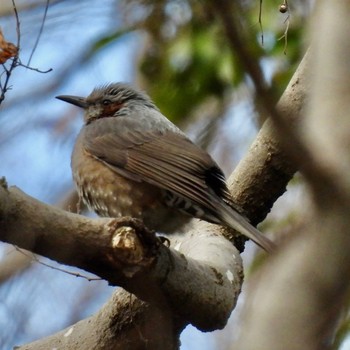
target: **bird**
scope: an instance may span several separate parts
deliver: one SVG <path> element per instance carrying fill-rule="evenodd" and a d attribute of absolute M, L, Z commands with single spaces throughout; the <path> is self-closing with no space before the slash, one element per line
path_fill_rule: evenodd
<path fill-rule="evenodd" d="M 67 95 L 60 95 L 55 98 L 84 109 L 84 124 L 78 135 L 72 152 L 71 163 L 73 177 L 79 196 L 89 209 L 104 217 L 118 217 L 129 216 L 141 219 L 148 228 L 166 233 L 175 229 L 168 222 L 194 217 L 212 223 L 232 228 L 253 241 L 260 247 L 269 252 L 274 250 L 275 244 L 252 225 L 236 209 L 223 172 L 209 154 L 194 143 L 182 131 L 163 115 L 148 95 L 126 83 L 117 82 L 97 87 L 86 97 Z"/>

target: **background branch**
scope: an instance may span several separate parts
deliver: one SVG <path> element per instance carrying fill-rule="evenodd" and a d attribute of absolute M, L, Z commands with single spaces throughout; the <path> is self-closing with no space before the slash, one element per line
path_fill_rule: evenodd
<path fill-rule="evenodd" d="M 350 222 L 349 150 L 350 130 L 349 116 L 350 102 L 348 97 L 350 93 L 350 50 L 347 34 L 350 30 L 350 25 L 347 14 L 350 9 L 350 2 L 338 0 L 331 3 L 327 1 L 318 2 L 312 30 L 311 75 L 311 95 L 308 113 L 300 126 L 303 130 L 303 141 L 306 145 L 324 173 L 313 172 L 313 176 L 309 177 L 312 206 L 306 209 L 308 219 L 304 228 L 286 248 L 281 251 L 274 262 L 263 271 L 251 297 L 253 301 L 245 311 L 245 321 L 237 348 L 246 350 L 255 349 L 258 341 L 260 350 L 280 348 L 287 349 L 331 349 L 334 336 L 334 332 L 346 306 L 346 298 L 349 294 L 350 266 L 350 236 L 349 232 Z M 323 183 L 324 174 L 332 181 Z"/>
<path fill-rule="evenodd" d="M 319 164 L 315 162 L 309 150 L 304 143 L 298 132 L 298 129 L 292 127 L 288 120 L 281 114 L 276 106 L 277 97 L 274 89 L 269 87 L 266 82 L 259 62 L 255 57 L 254 53 L 245 42 L 251 40 L 250 36 L 246 35 L 246 31 L 241 24 L 237 14 L 241 13 L 239 2 L 235 1 L 231 3 L 224 0 L 220 0 L 213 3 L 213 8 L 223 23 L 228 43 L 233 53 L 239 57 L 239 61 L 253 82 L 259 107 L 268 114 L 278 132 L 280 140 L 280 144 L 284 147 L 289 158 L 297 165 L 300 170 L 303 170 L 304 176 L 312 178 L 316 174 L 321 177 L 324 184 L 330 181 L 327 173 L 318 169 Z"/>
<path fill-rule="evenodd" d="M 235 200 L 249 219 L 255 224 L 263 221 L 275 202 L 286 190 L 287 185 L 297 169 L 295 165 L 286 154 L 272 120 L 267 119 L 247 153 L 238 165 L 228 180 L 230 190 Z M 288 123 L 295 126 L 300 120 L 301 116 L 305 109 L 307 94 L 309 87 L 308 79 L 306 74 L 309 64 L 309 53 L 306 53 L 276 107 L 279 112 Z"/>

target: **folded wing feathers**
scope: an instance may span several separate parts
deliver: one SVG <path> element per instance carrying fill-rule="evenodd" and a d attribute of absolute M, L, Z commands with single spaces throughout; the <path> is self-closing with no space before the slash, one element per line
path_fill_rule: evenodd
<path fill-rule="evenodd" d="M 210 156 L 199 148 L 186 138 L 171 132 L 163 133 L 144 133 L 136 132 L 127 132 L 122 135 L 110 134 L 101 134 L 89 139 L 86 143 L 87 150 L 95 157 L 103 161 L 114 171 L 137 181 L 144 181 L 172 192 L 181 197 L 188 199 L 210 211 L 213 222 L 216 216 L 218 224 L 222 219 L 228 226 L 236 229 L 250 238 L 269 252 L 273 249 L 273 243 L 251 225 L 233 209 L 216 195 L 206 182 L 206 170 L 217 166 Z M 231 201 L 229 193 L 224 191 L 224 198 L 228 203 Z M 215 176 L 225 181 L 218 172 Z M 219 218 L 217 213 L 221 213 Z"/>
<path fill-rule="evenodd" d="M 209 199 L 208 192 L 209 190 L 205 184 L 205 182 L 187 171 L 186 172 L 173 164 L 163 162 L 145 154 L 141 156 L 138 154 L 136 156 L 130 152 L 128 160 L 128 163 L 126 167 L 129 171 L 135 172 L 146 181 L 160 187 L 173 192 L 180 196 L 187 198 L 211 210 L 212 203 Z"/>

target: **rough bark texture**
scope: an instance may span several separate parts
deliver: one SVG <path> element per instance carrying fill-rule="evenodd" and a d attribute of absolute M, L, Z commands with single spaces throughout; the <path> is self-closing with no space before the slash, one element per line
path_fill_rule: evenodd
<path fill-rule="evenodd" d="M 76 266 L 97 274 L 112 284 L 121 286 L 141 299 L 148 302 L 146 315 L 136 307 L 130 311 L 129 317 L 141 315 L 142 321 L 139 326 L 141 332 L 147 332 L 149 316 L 149 310 L 162 320 L 160 325 L 169 324 L 168 333 L 162 333 L 162 337 L 177 339 L 177 335 L 189 322 L 206 331 L 224 327 L 230 314 L 236 303 L 242 283 L 242 263 L 239 253 L 231 243 L 222 237 L 212 234 L 212 230 L 201 222 L 197 229 L 188 235 L 177 239 L 175 249 L 170 249 L 152 240 L 138 240 L 128 226 L 129 222 L 110 219 L 90 219 L 46 205 L 26 195 L 15 188 L 6 189 L 3 185 L 0 189 L 0 239 L 4 241 L 46 256 L 59 262 Z M 123 329 L 125 320 L 116 314 L 114 318 L 118 325 L 115 329 Z M 125 229 L 128 235 L 119 237 L 117 246 L 115 233 Z M 133 348 L 143 344 L 143 339 L 133 337 Z M 52 347 L 56 341 L 60 342 L 60 336 L 52 337 Z M 107 304 L 113 309 L 114 299 Z M 96 325 L 96 330 L 109 324 Z M 113 346 L 114 337 L 107 346 Z M 76 339 L 73 335 L 70 340 L 75 343 Z M 98 317 L 93 321 L 98 322 L 102 319 Z M 85 320 L 89 325 L 92 320 Z M 126 308 L 130 308 L 127 302 Z"/>
<path fill-rule="evenodd" d="M 173 325 L 169 322 L 169 318 L 164 311 L 153 305 L 141 301 L 124 290 L 118 290 L 103 308 L 97 313 L 91 317 L 81 321 L 51 336 L 23 346 L 19 349 L 28 350 L 45 350 L 55 348 L 68 350 L 87 349 L 121 350 L 128 349 L 153 349 L 157 350 L 166 349 L 176 349 L 178 345 L 178 335 L 174 330 Z"/>
<path fill-rule="evenodd" d="M 284 192 L 287 184 L 297 170 L 296 165 L 291 162 L 284 151 L 276 131 L 271 120 L 267 119 L 245 157 L 238 165 L 228 181 L 230 190 L 235 200 L 242 208 L 244 212 L 255 224 L 263 221 L 271 209 L 274 203 Z M 309 60 L 307 52 L 277 105 L 277 109 L 290 124 L 295 124 L 300 118 L 304 108 L 309 84 L 306 74 Z"/>

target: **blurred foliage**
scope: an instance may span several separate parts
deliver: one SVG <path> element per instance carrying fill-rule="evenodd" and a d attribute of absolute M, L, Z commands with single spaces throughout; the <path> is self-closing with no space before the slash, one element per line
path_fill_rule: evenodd
<path fill-rule="evenodd" d="M 192 22 L 192 24 L 181 29 L 178 36 L 169 42 L 165 43 L 164 47 L 160 47 L 155 43 L 145 50 L 145 54 L 140 61 L 140 72 L 149 92 L 166 115 L 176 122 L 185 116 L 190 115 L 191 111 L 211 96 L 221 100 L 231 84 L 237 83 L 239 74 L 235 72 L 229 49 L 224 47 L 223 37 L 215 26 L 208 27 Z"/>
<path fill-rule="evenodd" d="M 175 124 L 187 117 L 209 98 L 213 97 L 221 101 L 232 93 L 234 88 L 245 82 L 245 74 L 227 44 L 222 25 L 213 13 L 212 4 L 208 1 L 162 0 L 155 1 L 143 0 L 135 0 L 131 1 L 121 0 L 118 9 L 122 15 L 122 31 L 101 38 L 92 46 L 96 52 L 108 44 L 121 38 L 123 33 L 135 31 L 141 32 L 146 38 L 145 43 L 139 55 L 137 79 L 142 87 L 149 93 L 160 108 Z M 262 33 L 258 21 L 260 1 L 245 1 L 241 2 L 242 12 L 240 16 L 244 21 L 244 28 L 249 31 L 251 41 L 247 43 L 257 55 L 257 59 L 261 61 L 268 60 L 274 67 L 270 80 L 278 91 L 282 93 L 302 55 L 303 48 L 300 44 L 304 28 L 301 24 L 308 13 L 308 2 L 293 2 L 289 14 L 281 14 L 278 10 L 280 2 L 269 0 L 262 1 Z M 278 40 L 285 30 L 289 20 L 289 25 L 286 44 L 287 50 L 284 55 L 285 39 Z M 264 39 L 264 46 L 261 45 L 261 35 Z"/>

